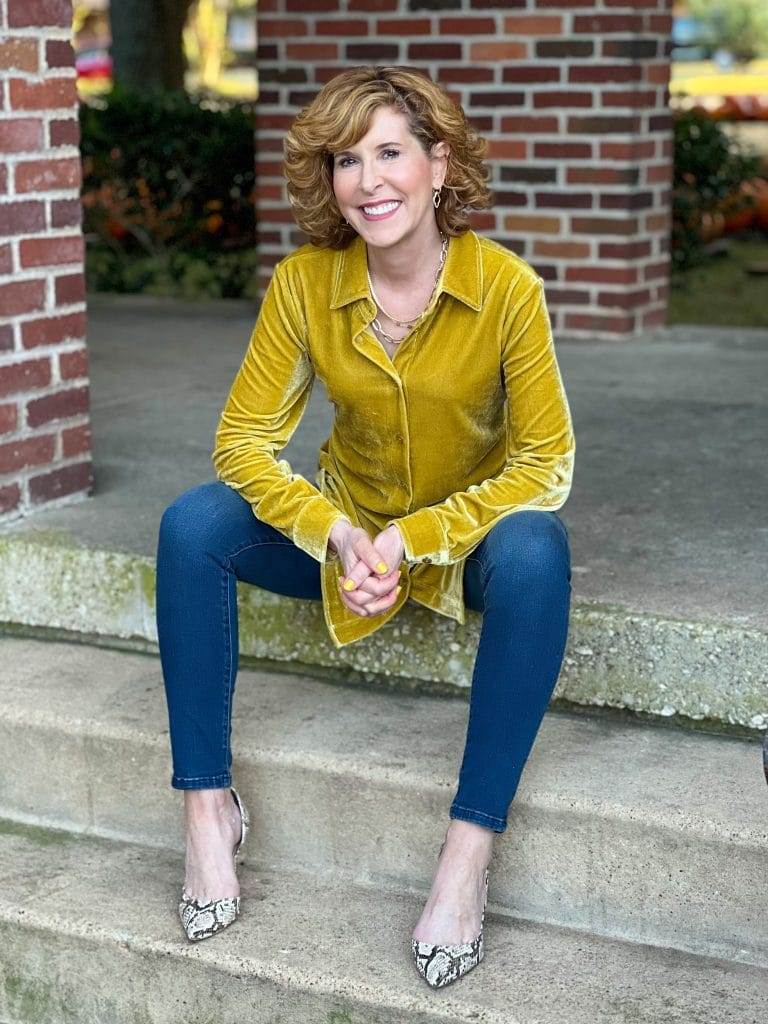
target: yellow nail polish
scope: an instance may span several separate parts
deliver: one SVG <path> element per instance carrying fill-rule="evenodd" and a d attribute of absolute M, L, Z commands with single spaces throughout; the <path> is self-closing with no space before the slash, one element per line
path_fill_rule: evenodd
<path fill-rule="evenodd" d="M 378 563 L 376 568 L 378 573 L 384 573 L 388 572 L 388 568 L 385 562 L 383 560 Z"/>
<path fill-rule="evenodd" d="M 352 580 L 348 580 L 342 585 L 346 591 L 352 591 L 355 587 L 355 582 Z"/>

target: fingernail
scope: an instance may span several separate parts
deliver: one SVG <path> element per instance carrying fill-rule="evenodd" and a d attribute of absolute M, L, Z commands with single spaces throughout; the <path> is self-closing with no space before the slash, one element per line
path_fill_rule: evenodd
<path fill-rule="evenodd" d="M 388 567 L 383 560 L 378 563 L 376 568 L 378 573 L 384 573 L 388 572 Z"/>
<path fill-rule="evenodd" d="M 356 585 L 353 580 L 348 580 L 342 585 L 346 591 L 350 591 L 354 589 Z"/>

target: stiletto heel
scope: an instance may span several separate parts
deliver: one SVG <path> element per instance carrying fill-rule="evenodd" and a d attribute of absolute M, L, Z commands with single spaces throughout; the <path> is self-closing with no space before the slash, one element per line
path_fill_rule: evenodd
<path fill-rule="evenodd" d="M 197 941 L 210 937 L 233 923 L 240 914 L 240 896 L 201 901 L 183 891 L 178 908 L 183 928 L 189 940 Z M 239 840 L 233 851 L 233 859 L 236 859 L 246 839 L 250 823 L 247 810 L 234 786 L 230 790 L 240 811 L 241 821 L 241 832 Z"/>
<path fill-rule="evenodd" d="M 489 872 L 486 868 L 484 882 L 485 888 L 480 930 L 477 936 L 469 942 L 453 944 L 435 944 L 412 939 L 412 948 L 414 964 L 418 972 L 432 988 L 442 987 L 460 978 L 480 963 L 484 955 L 483 926 L 488 893 Z M 438 859 L 445 844 L 444 842 L 438 855 Z"/>

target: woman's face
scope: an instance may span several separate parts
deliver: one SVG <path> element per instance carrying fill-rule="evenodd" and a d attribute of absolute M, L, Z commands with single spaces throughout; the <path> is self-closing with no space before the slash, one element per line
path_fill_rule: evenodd
<path fill-rule="evenodd" d="M 433 189 L 441 187 L 446 173 L 448 146 L 442 141 L 433 148 L 433 160 L 428 157 L 417 138 L 410 132 L 405 115 L 390 107 L 380 107 L 374 113 L 368 133 L 350 150 L 333 154 L 333 188 L 342 215 L 369 245 L 388 248 L 426 229 L 434 222 Z M 374 212 L 373 207 L 380 206 L 386 201 L 393 201 L 382 210 Z M 371 211 L 369 216 L 362 207 Z"/>

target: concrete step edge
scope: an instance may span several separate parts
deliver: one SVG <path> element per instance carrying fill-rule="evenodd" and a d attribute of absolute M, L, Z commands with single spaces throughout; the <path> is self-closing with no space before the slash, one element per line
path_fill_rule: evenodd
<path fill-rule="evenodd" d="M 524 791 L 515 797 L 518 805 L 524 804 L 529 812 L 565 813 L 586 818 L 594 817 L 634 824 L 644 820 L 654 828 L 663 828 L 671 834 L 695 836 L 702 841 L 723 841 L 751 850 L 766 850 L 765 838 L 756 834 L 754 825 L 740 825 L 693 815 L 680 806 L 667 808 L 663 823 L 642 804 L 628 805 L 609 798 L 581 797 L 575 801 L 569 794 Z M 237 760 L 242 772 L 249 768 L 295 770 L 333 778 L 355 779 L 382 788 L 428 792 L 437 799 L 445 795 L 445 786 L 422 779 L 415 767 L 395 768 L 368 764 L 361 760 L 337 755 L 319 755 L 304 751 L 289 751 L 277 749 L 245 749 L 239 748 Z M 93 739 L 101 741 L 120 741 L 166 754 L 168 741 L 125 726 L 106 725 L 96 720 L 67 719 L 49 712 L 8 710 L 0 706 L 0 722 L 7 726 L 59 733 L 63 743 L 66 736 L 75 742 Z M 757 744 L 750 744 L 754 749 L 755 766 L 760 758 Z"/>
<path fill-rule="evenodd" d="M 683 720 L 720 722 L 756 729 L 768 727 L 768 705 L 763 678 L 767 635 L 729 623 L 678 621 L 649 613 L 575 601 L 572 607 L 570 633 L 555 696 L 578 704 L 614 707 Z M 0 532 L 0 623 L 67 634 L 98 636 L 103 642 L 132 643 L 152 649 L 157 640 L 154 607 L 154 560 L 128 552 L 101 551 L 75 544 L 65 532 L 28 530 Z M 458 692 L 469 689 L 482 616 L 470 611 L 465 627 L 425 609 L 410 606 L 373 636 L 337 651 L 330 644 L 319 602 L 292 600 L 241 585 L 239 591 L 241 653 L 246 657 L 300 663 L 351 674 L 373 681 L 383 679 L 421 692 Z"/>
<path fill-rule="evenodd" d="M 202 1019 L 213 1012 L 221 1024 L 252 1018 L 255 1003 L 264 1020 L 317 1021 L 320 1010 L 327 1020 L 366 1020 L 380 1024 L 473 1021 L 488 1024 L 532 1024 L 543 1019 L 631 1024 L 642 1001 L 644 1020 L 661 1023 L 670 1019 L 754 1021 L 768 991 L 768 972 L 757 966 L 686 954 L 496 917 L 490 893 L 485 926 L 485 959 L 470 975 L 436 993 L 417 974 L 410 958 L 410 934 L 424 899 L 292 873 L 239 868 L 243 913 L 231 929 L 193 946 L 184 938 L 176 910 L 182 863 L 180 857 L 123 844 L 81 839 L 0 823 L 0 874 L 10 880 L 0 895 L 0 932 L 3 936 L 4 970 L 14 981 L 0 990 L 0 1014 L 22 1023 L 56 1020 L 55 1011 L 67 1006 L 74 1024 L 99 1019 L 96 1006 L 117 1024 L 147 1017 L 167 1024 L 189 1019 L 189 1004 Z M 23 997 L 47 981 L 47 1016 Z"/>

